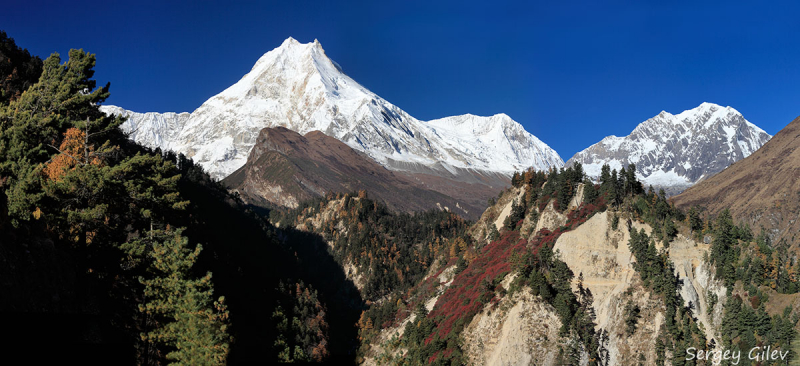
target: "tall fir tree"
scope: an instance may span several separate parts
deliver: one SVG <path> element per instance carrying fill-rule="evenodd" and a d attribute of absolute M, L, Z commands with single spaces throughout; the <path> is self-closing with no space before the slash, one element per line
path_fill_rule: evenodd
<path fill-rule="evenodd" d="M 147 261 L 149 276 L 143 276 L 138 279 L 144 286 L 144 303 L 139 305 L 140 311 L 148 316 L 161 320 L 159 326 L 154 329 L 143 332 L 141 336 L 143 340 L 167 347 L 167 358 L 177 365 L 218 365 L 225 364 L 229 349 L 230 337 L 226 332 L 229 321 L 229 315 L 223 296 L 213 301 L 213 288 L 210 272 L 199 278 L 192 278 L 191 269 L 202 249 L 199 244 L 192 250 L 188 244 L 188 239 L 182 236 L 180 230 L 153 232 L 153 239 L 136 240 L 123 246 L 132 258 L 145 254 L 143 261 Z"/>

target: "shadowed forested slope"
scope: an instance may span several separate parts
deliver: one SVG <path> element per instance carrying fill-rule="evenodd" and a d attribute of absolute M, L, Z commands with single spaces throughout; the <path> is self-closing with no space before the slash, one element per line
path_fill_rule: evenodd
<path fill-rule="evenodd" d="M 109 85 L 98 87 L 93 79 L 94 55 L 73 49 L 65 62 L 55 53 L 44 62 L 39 75 L 21 74 L 28 78 L 11 84 L 13 98 L 3 99 L 0 108 L 0 310 L 6 320 L 5 330 L 16 335 L 10 346 L 32 362 L 75 360 L 120 364 L 250 364 L 257 361 L 353 361 L 356 346 L 355 323 L 363 305 L 359 295 L 317 236 L 276 230 L 188 159 L 170 152 L 153 151 L 131 142 L 119 129 L 123 119 L 103 114 L 97 108 L 109 95 Z M 19 68 L 3 69 L 3 80 L 14 80 Z M 27 51 L 15 49 L 16 54 L 27 55 Z"/>

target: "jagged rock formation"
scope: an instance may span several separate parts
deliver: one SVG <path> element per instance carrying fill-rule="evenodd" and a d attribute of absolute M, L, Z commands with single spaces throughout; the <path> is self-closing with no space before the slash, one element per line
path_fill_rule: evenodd
<path fill-rule="evenodd" d="M 780 131 L 760 149 L 741 161 L 737 162 L 718 174 L 696 185 L 674 198 L 676 206 L 687 209 L 696 205 L 705 209 L 708 214 L 715 215 L 728 207 L 735 221 L 748 223 L 756 234 L 763 228 L 767 229 L 775 243 L 783 239 L 797 248 L 800 239 L 797 235 L 800 231 L 800 153 L 800 118 L 797 118 Z"/>
<path fill-rule="evenodd" d="M 563 214 L 554 209 L 553 203 L 551 202 L 545 205 L 545 208 L 539 214 L 536 220 L 535 228 L 531 232 L 533 235 L 543 229 L 554 230 L 559 227 L 563 225 L 567 222 L 567 217 Z"/>
<path fill-rule="evenodd" d="M 511 187 L 506 191 L 501 192 L 495 203 L 491 205 L 481 214 L 480 219 L 474 224 L 470 230 L 471 236 L 480 243 L 488 243 L 490 234 L 495 230 L 500 231 L 506 218 L 511 212 L 511 208 L 514 200 L 518 200 L 522 198 L 524 194 L 524 190 L 516 187 Z"/>
<path fill-rule="evenodd" d="M 721 171 L 733 163 L 747 157 L 769 140 L 771 136 L 758 127 L 748 121 L 735 109 L 710 103 L 704 103 L 696 108 L 674 115 L 664 111 L 637 126 L 629 135 L 624 137 L 610 136 L 574 155 L 565 165 L 571 166 L 575 162 L 580 162 L 588 176 L 598 178 L 603 164 L 607 164 L 613 169 L 619 170 L 631 163 L 636 164 L 638 175 L 643 184 L 664 188 L 674 194 Z"/>

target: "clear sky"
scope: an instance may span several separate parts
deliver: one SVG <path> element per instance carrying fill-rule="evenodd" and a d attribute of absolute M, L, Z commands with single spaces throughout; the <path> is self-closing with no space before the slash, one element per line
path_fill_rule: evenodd
<path fill-rule="evenodd" d="M 276 47 L 289 35 L 304 43 L 319 39 L 327 54 L 358 82 L 422 121 L 464 113 L 483 115 L 506 113 L 554 149 L 565 159 L 608 135 L 627 135 L 637 124 L 665 110 L 675 114 L 706 101 L 736 108 L 749 120 L 773 135 L 800 114 L 800 1 L 723 1 L 715 2 L 685 1 L 622 2 L 580 1 L 524 1 L 507 5 L 499 1 L 402 1 L 390 6 L 384 1 L 345 2 L 296 0 L 239 2 L 235 1 L 25 1 L 5 0 L 0 9 L 0 25 L 19 45 L 44 58 L 54 51 L 65 55 L 70 48 L 82 48 L 97 55 L 96 79 L 101 83 L 112 82 L 111 98 L 106 102 L 139 112 L 191 111 L 241 78 L 262 54 Z"/>

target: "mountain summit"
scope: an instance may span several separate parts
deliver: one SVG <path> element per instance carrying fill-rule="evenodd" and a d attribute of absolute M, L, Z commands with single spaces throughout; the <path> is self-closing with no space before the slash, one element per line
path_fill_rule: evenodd
<path fill-rule="evenodd" d="M 697 205 L 706 210 L 706 214 L 715 216 L 727 208 L 735 221 L 748 224 L 757 235 L 760 228 L 766 229 L 774 244 L 784 239 L 796 250 L 800 241 L 797 236 L 800 231 L 800 221 L 797 216 L 800 211 L 800 154 L 800 116 L 781 130 L 760 149 L 744 159 L 732 165 L 720 173 L 692 187 L 674 198 L 675 205 L 685 210 Z"/>
<path fill-rule="evenodd" d="M 243 165 L 261 129 L 268 127 L 285 127 L 301 134 L 318 130 L 343 142 L 390 169 L 413 172 L 437 171 L 452 174 L 460 170 L 489 172 L 510 175 L 513 171 L 529 168 L 546 169 L 563 165 L 563 161 L 554 150 L 526 131 L 520 124 L 503 114 L 487 117 L 469 115 L 450 117 L 428 122 L 420 121 L 367 89 L 342 72 L 341 68 L 327 56 L 319 41 L 303 44 L 290 37 L 277 48 L 263 55 L 241 80 L 204 103 L 187 118 L 179 121 L 146 124 L 140 121 L 143 115 L 127 111 L 115 111 L 129 116 L 130 125 L 149 130 L 151 146 L 183 153 L 203 166 L 216 178 L 221 179 Z M 107 112 L 114 111 L 114 107 L 105 107 Z M 149 121 L 158 120 L 151 115 Z"/>
<path fill-rule="evenodd" d="M 761 129 L 748 121 L 736 109 L 711 103 L 703 103 L 699 106 L 675 115 L 663 111 L 656 116 L 641 123 L 626 137 L 609 136 L 575 155 L 566 163 L 581 162 L 587 174 L 595 178 L 599 176 L 603 164 L 609 164 L 612 169 L 620 169 L 634 163 L 644 184 L 668 188 L 674 194 L 721 171 L 733 163 L 747 157 L 769 140 L 771 136 Z"/>

